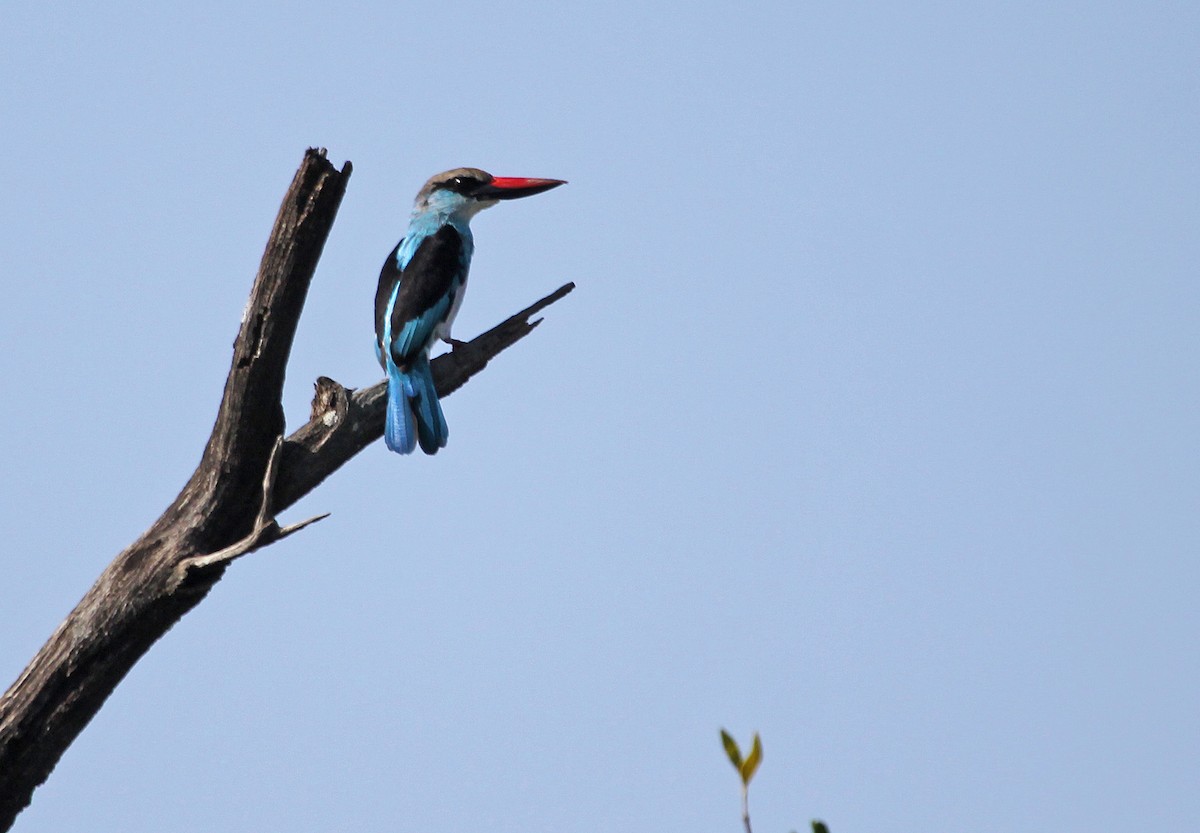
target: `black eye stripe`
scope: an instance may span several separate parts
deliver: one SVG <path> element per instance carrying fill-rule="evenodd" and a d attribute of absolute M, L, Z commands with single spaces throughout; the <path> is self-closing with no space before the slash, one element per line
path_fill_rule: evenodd
<path fill-rule="evenodd" d="M 438 188 L 458 193 L 465 195 L 469 195 L 482 186 L 484 182 L 474 177 L 468 176 L 457 176 L 447 180 L 439 185 Z"/>

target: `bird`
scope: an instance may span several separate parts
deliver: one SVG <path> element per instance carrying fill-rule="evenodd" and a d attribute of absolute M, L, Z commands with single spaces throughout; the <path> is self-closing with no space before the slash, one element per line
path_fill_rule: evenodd
<path fill-rule="evenodd" d="M 448 427 L 435 389 L 428 353 L 439 339 L 456 348 L 463 343 L 451 338 L 451 325 L 462 303 L 474 247 L 469 221 L 480 211 L 502 201 L 534 195 L 565 184 L 564 180 L 536 178 L 496 177 L 478 168 L 455 168 L 432 176 L 417 193 L 406 233 L 386 259 L 381 270 L 375 298 L 375 348 L 378 361 L 386 372 L 388 399 L 384 437 L 388 449 L 401 454 L 412 454 L 417 444 L 430 456 L 447 445 Z"/>

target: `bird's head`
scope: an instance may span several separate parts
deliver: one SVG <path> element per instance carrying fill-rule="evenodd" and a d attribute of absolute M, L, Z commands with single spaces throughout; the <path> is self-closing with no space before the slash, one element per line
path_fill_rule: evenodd
<path fill-rule="evenodd" d="M 495 177 L 480 169 L 463 167 L 450 170 L 431 177 L 417 195 L 414 206 L 414 213 L 433 211 L 448 216 L 456 216 L 468 220 L 481 210 L 494 205 L 499 201 L 534 195 L 564 184 L 564 180 L 550 179 L 507 177 Z"/>

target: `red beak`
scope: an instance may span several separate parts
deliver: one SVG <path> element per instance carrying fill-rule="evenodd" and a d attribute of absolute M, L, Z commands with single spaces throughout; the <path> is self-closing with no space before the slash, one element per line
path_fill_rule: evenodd
<path fill-rule="evenodd" d="M 492 200 L 500 200 L 513 199 L 541 193 L 566 183 L 562 180 L 552 179 L 509 177 L 494 177 L 490 182 L 474 191 L 472 195 L 475 199 Z"/>

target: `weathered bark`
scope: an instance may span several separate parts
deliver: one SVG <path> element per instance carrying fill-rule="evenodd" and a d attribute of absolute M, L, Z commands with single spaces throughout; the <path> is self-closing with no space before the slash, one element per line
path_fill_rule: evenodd
<path fill-rule="evenodd" d="M 275 513 L 293 504 L 382 433 L 386 391 L 383 383 L 355 392 L 323 377 L 318 380 L 311 420 L 285 440 L 281 396 L 286 365 L 307 291 L 351 173 L 349 162 L 338 172 L 321 151 L 309 150 L 285 196 L 243 316 L 219 413 L 199 466 L 173 503 L 139 539 L 116 557 L 0 700 L 0 831 L 7 831 L 69 746 L 136 662 L 170 627 L 205 597 L 233 559 L 276 541 L 319 518 L 281 529 L 274 519 Z M 483 368 L 491 358 L 529 333 L 538 322 L 529 318 L 574 288 L 569 284 L 432 364 L 439 395 L 446 396 Z"/>

